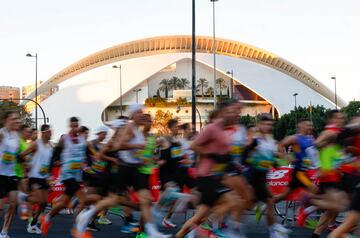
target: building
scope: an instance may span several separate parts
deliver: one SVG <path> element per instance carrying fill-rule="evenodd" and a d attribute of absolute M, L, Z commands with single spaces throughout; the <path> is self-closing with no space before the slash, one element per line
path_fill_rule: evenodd
<path fill-rule="evenodd" d="M 56 92 L 58 91 L 58 86 L 55 86 L 43 92 L 37 96 L 37 102 L 40 103 Z M 32 85 L 23 86 L 22 89 L 22 99 L 24 99 L 28 97 L 35 89 L 35 84 L 30 84 Z M 31 112 L 35 107 L 35 103 L 27 101 L 25 104 L 26 105 L 25 109 L 27 112 Z M 37 83 L 40 85 L 44 82 L 41 81 Z M 31 99 L 35 100 L 34 98 Z"/>
<path fill-rule="evenodd" d="M 0 86 L 0 99 L 19 99 L 20 97 L 20 88 L 16 87 L 8 86 Z M 10 100 L 17 104 L 20 102 L 17 100 Z"/>
<path fill-rule="evenodd" d="M 126 115 L 126 106 L 137 102 L 142 103 L 148 98 L 152 98 L 158 96 L 165 97 L 166 90 L 160 87 L 164 86 L 163 79 L 170 79 L 174 77 L 191 81 L 191 36 L 161 36 L 124 43 L 92 54 L 72 64 L 59 72 L 45 82 L 39 87 L 38 92 L 42 93 L 60 84 L 60 91 L 41 103 L 54 128 L 55 135 L 60 135 L 66 131 L 68 118 L 72 116 L 80 117 L 84 125 L 93 128 L 119 115 L 121 101 Z M 221 79 L 222 90 L 221 94 L 230 96 L 239 94 L 245 106 L 244 114 L 254 114 L 268 112 L 277 117 L 294 109 L 294 93 L 297 93 L 297 105 L 301 106 L 316 105 L 323 105 L 327 107 L 334 107 L 334 93 L 311 75 L 296 65 L 271 52 L 241 42 L 218 38 L 216 42 L 217 63 L 216 68 L 216 79 Z M 196 80 L 204 78 L 209 82 L 205 91 L 199 88 L 197 101 L 200 117 L 206 118 L 207 113 L 212 109 L 213 99 L 210 88 L 213 84 L 213 37 L 199 36 L 196 39 L 197 50 L 196 59 Z M 181 117 L 184 121 L 191 120 L 189 109 L 179 110 L 173 97 L 180 94 L 187 95 L 186 92 L 175 92 L 179 90 L 188 90 L 192 85 L 188 83 L 184 88 L 177 87 L 167 90 L 168 97 L 167 102 L 169 107 L 162 109 L 182 113 Z M 345 102 L 338 98 L 338 105 L 344 106 Z M 220 94 L 219 83 L 215 91 Z M 28 96 L 33 98 L 33 93 Z"/>

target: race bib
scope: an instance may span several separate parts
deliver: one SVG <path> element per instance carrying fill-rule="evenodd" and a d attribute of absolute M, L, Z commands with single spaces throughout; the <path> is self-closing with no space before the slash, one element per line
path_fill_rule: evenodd
<path fill-rule="evenodd" d="M 69 168 L 70 170 L 75 172 L 81 170 L 83 164 L 82 161 L 70 161 L 69 164 Z"/>
<path fill-rule="evenodd" d="M 213 172 L 217 173 L 222 172 L 224 172 L 227 167 L 227 164 L 219 163 L 221 164 L 218 164 L 214 165 L 213 170 Z"/>
<path fill-rule="evenodd" d="M 105 162 L 94 162 L 92 166 L 92 169 L 96 172 L 103 172 L 105 169 Z"/>
<path fill-rule="evenodd" d="M 5 164 L 11 164 L 16 162 L 16 155 L 17 154 L 6 151 L 4 151 L 2 159 L 2 162 Z"/>
<path fill-rule="evenodd" d="M 42 165 L 40 168 L 40 169 L 39 173 L 44 176 L 49 174 L 49 166 L 45 165 Z"/>
<path fill-rule="evenodd" d="M 232 145 L 231 148 L 231 154 L 236 156 L 240 156 L 243 152 L 243 147 L 239 145 Z"/>
<path fill-rule="evenodd" d="M 269 169 L 273 166 L 274 162 L 269 160 L 260 160 L 262 161 L 258 161 L 258 167 L 265 169 Z"/>
<path fill-rule="evenodd" d="M 172 147 L 171 150 L 171 158 L 174 159 L 178 158 L 182 156 L 182 152 L 181 147 Z"/>

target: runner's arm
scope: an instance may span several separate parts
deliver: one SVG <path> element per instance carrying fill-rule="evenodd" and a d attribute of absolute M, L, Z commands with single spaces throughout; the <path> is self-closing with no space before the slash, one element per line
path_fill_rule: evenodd
<path fill-rule="evenodd" d="M 28 155 L 32 153 L 35 153 L 37 149 L 37 145 L 36 141 L 35 141 L 31 143 L 27 149 L 19 154 L 19 157 L 22 159 L 26 160 L 28 159 L 27 156 Z"/>
<path fill-rule="evenodd" d="M 132 138 L 134 138 L 134 134 L 133 132 L 130 124 L 128 124 L 125 129 L 121 137 L 120 136 L 119 145 L 119 149 L 122 150 L 140 149 L 142 149 L 146 146 L 143 144 L 131 144 L 129 143 Z"/>

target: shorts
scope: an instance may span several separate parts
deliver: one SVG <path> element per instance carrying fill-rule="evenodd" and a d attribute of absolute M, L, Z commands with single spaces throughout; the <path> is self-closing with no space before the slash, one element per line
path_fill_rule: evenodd
<path fill-rule="evenodd" d="M 73 178 L 65 180 L 62 181 L 63 185 L 64 183 L 65 189 L 64 193 L 69 196 L 72 197 L 78 192 L 81 188 L 80 182 L 77 181 Z"/>
<path fill-rule="evenodd" d="M 102 176 L 100 175 L 95 175 L 89 174 L 84 172 L 83 175 L 83 180 L 85 185 L 89 187 L 93 187 L 97 188 L 102 186 Z"/>
<path fill-rule="evenodd" d="M 29 178 L 28 187 L 29 191 L 36 190 L 34 189 L 43 190 L 49 190 L 50 188 L 50 187 L 46 179 L 36 178 Z"/>
<path fill-rule="evenodd" d="M 197 188 L 201 195 L 201 198 L 200 203 L 209 207 L 212 207 L 222 195 L 226 193 L 231 191 L 230 189 L 223 185 L 219 179 L 219 177 L 207 176 L 209 177 L 198 177 L 197 180 Z"/>
<path fill-rule="evenodd" d="M 196 187 L 196 182 L 194 178 L 190 176 L 188 168 L 179 168 L 175 171 L 177 172 L 171 173 L 165 172 L 160 173 L 160 176 L 161 190 L 164 191 L 166 183 L 173 182 L 182 189 L 185 186 L 191 189 L 195 187 Z"/>
<path fill-rule="evenodd" d="M 6 176 L 0 175 L 0 199 L 1 199 L 7 196 L 9 192 L 18 190 L 18 184 L 20 180 L 17 176 Z"/>
<path fill-rule="evenodd" d="M 133 188 L 136 192 L 137 191 L 144 189 L 149 190 L 149 175 L 140 173 L 139 172 L 137 167 L 125 166 L 120 166 L 117 178 L 118 179 L 117 186 L 118 190 L 117 192 L 123 193 L 127 192 L 129 188 Z"/>
<path fill-rule="evenodd" d="M 360 212 L 360 188 L 356 188 L 352 195 L 351 199 L 350 210 L 353 211 Z"/>
<path fill-rule="evenodd" d="M 356 187 L 360 182 L 360 176 L 356 176 L 351 174 L 345 173 L 344 174 L 343 172 L 342 177 L 340 184 L 340 189 L 344 191 L 349 194 L 353 193 Z"/>
<path fill-rule="evenodd" d="M 251 169 L 249 172 L 248 181 L 252 188 L 253 188 L 256 201 L 261 201 L 265 203 L 272 197 L 272 195 L 270 191 L 269 191 L 267 187 L 266 178 L 267 172 L 255 170 L 256 169 Z"/>
<path fill-rule="evenodd" d="M 242 174 L 242 172 L 238 167 L 237 168 L 235 164 L 231 163 L 230 164 L 229 163 L 225 172 L 226 175 L 229 176 L 238 176 Z"/>
<path fill-rule="evenodd" d="M 336 182 L 320 182 L 319 185 L 320 194 L 324 194 L 327 190 L 331 189 L 335 189 L 339 190 L 340 188 L 340 184 Z"/>
<path fill-rule="evenodd" d="M 290 188 L 294 190 L 298 188 L 308 188 L 314 184 L 308 176 L 306 172 L 307 171 L 304 171 L 294 170 L 292 174 L 292 179 L 289 186 L 290 186 Z"/>

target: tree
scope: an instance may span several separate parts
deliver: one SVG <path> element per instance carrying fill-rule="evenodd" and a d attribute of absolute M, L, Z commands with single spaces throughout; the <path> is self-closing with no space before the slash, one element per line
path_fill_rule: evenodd
<path fill-rule="evenodd" d="M 346 114 L 348 118 L 349 119 L 350 119 L 355 116 L 358 115 L 360 115 L 360 101 L 351 101 L 347 106 L 341 109 L 342 112 L 346 113 Z"/>
<path fill-rule="evenodd" d="M 157 89 L 156 94 L 157 97 L 160 97 L 160 93 L 159 89 Z"/>
<path fill-rule="evenodd" d="M 211 97 L 215 96 L 214 95 L 214 92 L 213 87 L 209 87 L 207 90 L 206 94 L 210 96 Z"/>
<path fill-rule="evenodd" d="M 181 78 L 180 81 L 180 89 L 184 89 L 189 88 L 190 82 L 187 78 Z"/>
<path fill-rule="evenodd" d="M 163 110 L 157 110 L 153 121 L 153 127 L 157 130 L 159 135 L 163 135 L 167 133 L 167 124 L 170 119 L 173 119 L 173 114 L 168 111 L 164 112 Z"/>
<path fill-rule="evenodd" d="M 179 78 L 175 76 L 173 77 L 169 80 L 169 83 L 170 89 L 175 90 L 179 89 L 180 87 L 181 89 L 181 82 L 180 78 Z"/>
<path fill-rule="evenodd" d="M 31 113 L 26 112 L 25 108 L 23 105 L 19 105 L 11 101 L 2 101 L 0 100 L 0 127 L 3 127 L 3 123 L 4 123 L 1 119 L 2 119 L 5 112 L 10 111 L 8 110 L 14 111 L 19 113 L 22 124 L 25 124 L 31 127 L 33 126 L 32 123 Z"/>
<path fill-rule="evenodd" d="M 197 84 L 196 86 L 197 90 L 200 90 L 201 92 L 201 96 L 204 97 L 204 89 L 208 87 L 209 85 L 208 81 L 206 80 L 208 79 L 202 78 L 201 78 L 197 80 Z"/>
<path fill-rule="evenodd" d="M 227 88 L 226 83 L 226 82 L 223 78 L 220 78 L 216 79 L 216 88 L 219 88 L 220 93 L 220 97 L 222 97 L 222 90 Z"/>
<path fill-rule="evenodd" d="M 168 98 L 168 93 L 170 88 L 170 84 L 169 79 L 163 79 L 160 83 L 159 91 L 160 90 L 162 92 L 164 92 L 165 96 L 165 98 Z"/>

